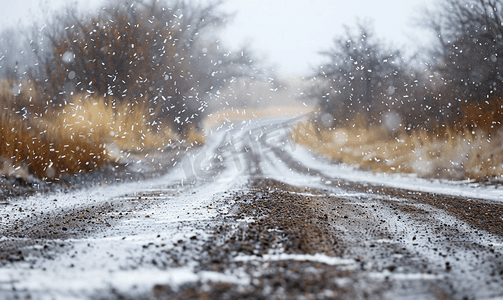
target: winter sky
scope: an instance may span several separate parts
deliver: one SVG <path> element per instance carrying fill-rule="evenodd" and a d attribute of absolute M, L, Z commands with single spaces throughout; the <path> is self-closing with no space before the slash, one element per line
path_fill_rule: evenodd
<path fill-rule="evenodd" d="M 259 58 L 267 58 L 268 65 L 274 67 L 280 76 L 303 76 L 311 74 L 314 67 L 323 60 L 317 53 L 330 47 L 334 38 L 344 34 L 344 25 L 354 26 L 358 20 L 371 20 L 376 36 L 382 40 L 410 54 L 433 39 L 432 33 L 419 28 L 416 23 L 426 5 L 431 5 L 439 0 L 385 0 L 379 1 L 365 0 L 227 0 L 222 9 L 237 13 L 223 33 L 222 41 L 234 49 L 246 45 L 256 52 Z M 102 0 L 77 0 L 73 2 L 66 0 L 17 0 L 15 1 L 3 1 L 0 13 L 0 26 L 16 26 L 21 18 L 26 23 L 49 10 L 73 3 L 83 8 L 96 7 Z"/>

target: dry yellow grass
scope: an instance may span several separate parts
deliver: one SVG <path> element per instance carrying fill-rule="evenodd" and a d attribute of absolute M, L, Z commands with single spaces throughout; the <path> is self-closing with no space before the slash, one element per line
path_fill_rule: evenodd
<path fill-rule="evenodd" d="M 106 102 L 103 98 L 91 99 L 84 96 L 75 96 L 65 107 L 47 114 L 43 118 L 33 117 L 24 121 L 21 115 L 13 113 L 13 109 L 6 107 L 0 119 L 2 125 L 0 151 L 0 173 L 8 177 L 20 176 L 26 179 L 32 176 L 46 180 L 57 180 L 63 175 L 69 175 L 89 172 L 100 168 L 106 164 L 117 162 L 122 158 L 132 153 L 147 152 L 161 150 L 170 145 L 199 145 L 204 143 L 204 139 L 201 133 L 191 129 L 182 138 L 169 128 L 161 124 L 149 123 L 148 117 L 151 112 L 146 105 L 139 103 L 114 104 Z"/>
<path fill-rule="evenodd" d="M 315 109 L 311 106 L 293 105 L 291 106 L 273 106 L 266 108 L 262 108 L 258 109 L 254 108 L 244 108 L 222 109 L 207 116 L 203 123 L 203 128 L 207 130 L 223 124 L 239 120 L 255 119 L 260 118 L 276 117 L 293 116 L 310 113 Z"/>
<path fill-rule="evenodd" d="M 456 130 L 446 128 L 428 132 L 424 131 L 406 132 L 391 134 L 383 127 L 370 127 L 362 122 L 357 122 L 349 126 L 332 129 L 319 130 L 310 122 L 303 122 L 293 132 L 293 138 L 297 143 L 314 150 L 331 160 L 350 165 L 356 165 L 364 169 L 376 172 L 395 173 L 414 173 L 424 177 L 434 177 L 464 179 L 479 179 L 499 177 L 503 176 L 503 132 L 490 135 L 482 131 Z"/>
<path fill-rule="evenodd" d="M 9 177 L 20 176 L 25 179 L 35 177 L 46 179 L 57 179 L 63 174 L 71 174 L 89 172 L 103 165 L 107 158 L 106 151 L 102 145 L 92 145 L 80 139 L 70 140 L 60 139 L 54 134 L 49 126 L 44 126 L 40 122 L 39 114 L 42 109 L 37 103 L 32 86 L 27 82 L 10 82 L 5 80 L 0 83 L 0 100 L 2 107 L 0 114 L 1 129 L 0 134 L 0 174 Z M 27 114 L 28 110 L 34 114 L 29 118 Z"/>
<path fill-rule="evenodd" d="M 145 104 L 139 103 L 114 103 L 105 101 L 103 98 L 93 99 L 86 98 L 85 96 L 77 96 L 70 102 L 64 108 L 49 115 L 45 119 L 51 120 L 45 123 L 49 126 L 52 133 L 62 139 L 69 140 L 81 138 L 94 145 L 112 145 L 123 151 L 137 150 L 140 151 L 147 151 L 161 148 L 174 143 L 179 140 L 179 136 L 169 128 L 153 123 L 149 123 L 149 109 Z"/>
<path fill-rule="evenodd" d="M 40 131 L 19 118 L 5 115 L 1 119 L 2 126 L 0 150 L 0 155 L 2 164 L 0 173 L 9 177 L 14 176 L 20 176 L 26 179 L 28 177 L 33 176 L 44 179 L 57 179 L 64 174 L 75 174 L 88 172 L 100 167 L 107 161 L 107 155 L 106 151 L 102 145 L 92 145 L 81 139 L 68 140 L 55 138 L 50 131 L 46 128 Z"/>

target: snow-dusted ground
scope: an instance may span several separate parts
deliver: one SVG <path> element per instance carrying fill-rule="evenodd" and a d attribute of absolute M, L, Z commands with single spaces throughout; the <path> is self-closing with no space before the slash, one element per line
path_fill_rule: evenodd
<path fill-rule="evenodd" d="M 155 205 L 138 205 L 136 210 L 132 212 L 133 218 L 123 221 L 104 232 L 79 239 L 55 240 L 56 244 L 66 244 L 71 246 L 71 251 L 58 255 L 51 259 L 41 259 L 37 257 L 24 257 L 25 261 L 0 268 L 0 295 L 12 287 L 19 291 L 24 290 L 36 299 L 81 299 L 112 288 L 124 292 L 147 292 L 156 283 L 169 283 L 175 286 L 187 282 L 207 279 L 242 283 L 244 279 L 210 272 L 193 273 L 193 262 L 188 262 L 186 266 L 170 270 L 161 270 L 154 265 L 141 263 L 156 259 L 156 252 L 146 250 L 142 247 L 154 242 L 156 246 L 163 245 L 163 249 L 170 250 L 179 242 L 195 236 L 202 242 L 209 234 L 202 229 L 219 214 L 226 211 L 229 207 L 221 202 L 222 193 L 245 188 L 246 178 L 233 168 L 227 168 L 209 183 L 189 184 L 195 182 L 180 164 L 164 176 L 155 179 L 137 182 L 95 187 L 66 193 L 62 192 L 50 195 L 38 195 L 18 200 L 7 206 L 2 207 L 1 214 L 17 218 L 34 214 L 46 213 L 50 214 L 52 210 L 82 208 L 117 201 L 131 201 L 141 195 L 143 203 L 151 198 Z M 210 143 L 201 153 L 209 153 L 214 151 L 215 144 Z M 1 226 L 7 226 L 11 219 L 3 218 L 0 221 Z M 220 138 L 226 133 L 222 131 L 213 138 Z"/>
<path fill-rule="evenodd" d="M 299 148 L 291 154 L 294 158 L 300 162 L 318 171 L 325 176 L 359 182 L 367 182 L 372 184 L 424 192 L 435 193 L 472 198 L 478 198 L 503 202 L 503 186 L 499 185 L 485 185 L 471 181 L 465 180 L 430 179 L 418 178 L 417 176 L 408 174 L 385 174 L 359 170 L 354 167 L 341 164 L 331 164 L 315 155 L 312 154 L 311 151 L 304 148 Z"/>
<path fill-rule="evenodd" d="M 373 194 L 370 186 L 368 193 L 349 192 L 329 184 L 340 179 L 373 185 L 393 187 L 423 192 L 444 194 L 497 201 L 503 201 L 503 189 L 463 181 L 429 180 L 409 176 L 376 174 L 337 164 L 332 164 L 285 139 L 296 119 L 276 119 L 244 121 L 219 127 L 209 133 L 206 146 L 191 154 L 162 177 L 138 182 L 125 183 L 46 195 L 38 195 L 13 201 L 10 205 L 0 206 L 0 227 L 7 228 L 14 217 L 19 219 L 68 209 L 85 208 L 91 205 L 129 201 L 135 205 L 129 216 L 104 229 L 78 238 L 51 241 L 65 246 L 48 258 L 33 254 L 22 261 L 0 266 L 0 296 L 13 297 L 13 288 L 23 297 L 29 294 L 32 299 L 80 299 L 115 290 L 132 295 L 150 291 L 155 284 L 168 284 L 175 288 L 183 283 L 201 281 L 219 281 L 247 285 L 253 279 L 238 270 L 221 273 L 217 272 L 197 271 L 197 256 L 201 253 L 191 248 L 182 256 L 187 259 L 177 267 L 158 267 L 163 262 L 159 257 L 159 249 L 172 250 L 194 237 L 201 246 L 211 233 L 206 229 L 217 226 L 220 214 L 231 213 L 228 194 L 234 191 L 246 191 L 249 180 L 258 176 L 270 178 L 296 186 L 324 189 L 331 195 L 353 199 L 364 197 L 370 202 L 383 196 Z M 355 260 L 321 255 L 285 254 L 280 251 L 261 258 L 250 256 L 237 256 L 236 261 L 298 260 L 303 261 L 315 261 L 330 265 L 355 265 Z M 503 242 L 501 238 L 486 234 L 472 233 L 470 226 L 445 216 L 441 221 L 456 226 L 473 241 L 485 245 L 491 244 L 503 256 Z M 416 247 L 427 243 L 419 238 L 412 243 L 413 232 L 404 221 L 389 214 L 389 218 L 397 231 L 411 238 L 403 244 L 408 248 L 421 251 L 422 256 L 435 258 L 437 251 L 430 247 Z M 406 273 L 392 275 L 399 279 L 436 279 L 435 275 Z M 390 275 L 385 271 L 371 274 L 375 278 L 383 278 Z M 474 259 L 474 254 L 467 251 L 458 255 Z M 300 172 L 297 165 L 308 170 L 308 174 Z M 278 151 L 291 160 L 285 163 Z M 44 245 L 40 244 L 28 246 L 36 250 Z M 1 237 L 0 242 L 13 239 L 9 237 Z M 423 221 L 417 221 L 414 226 L 421 227 Z M 470 268 L 469 264 L 459 269 Z M 423 209 L 433 211 L 425 205 Z"/>

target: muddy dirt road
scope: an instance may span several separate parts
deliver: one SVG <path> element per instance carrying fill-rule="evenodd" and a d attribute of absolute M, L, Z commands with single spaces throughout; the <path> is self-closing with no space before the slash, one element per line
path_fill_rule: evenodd
<path fill-rule="evenodd" d="M 503 299 L 503 189 L 497 186 L 484 187 L 473 183 L 429 181 L 412 177 L 377 175 L 329 163 L 301 148 L 288 138 L 297 118 L 240 122 L 223 126 L 209 133 L 206 146 L 188 155 L 163 176 L 147 180 L 6 200 L 0 206 L 0 299 Z"/>

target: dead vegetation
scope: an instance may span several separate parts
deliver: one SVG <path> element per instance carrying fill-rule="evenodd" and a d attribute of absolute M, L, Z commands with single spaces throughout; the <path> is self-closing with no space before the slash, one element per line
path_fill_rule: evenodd
<path fill-rule="evenodd" d="M 51 180 L 56 179 L 65 174 L 76 174 L 89 172 L 99 168 L 107 161 L 108 155 L 104 144 L 91 144 L 85 136 L 75 136 L 68 139 L 61 128 L 55 127 L 48 124 L 22 121 L 19 117 L 2 115 L 1 120 L 2 126 L 0 152 L 2 166 L 1 173 L 7 177 L 20 177 L 27 180 L 33 176 L 38 178 Z"/>
<path fill-rule="evenodd" d="M 501 14 L 502 2 L 486 0 L 442 0 L 430 11 L 426 11 L 418 24 L 435 33 L 436 40 L 430 47 L 424 59 L 417 56 L 406 59 L 401 50 L 394 48 L 375 37 L 369 23 L 360 23 L 353 29 L 347 27 L 345 36 L 335 37 L 332 47 L 321 53 L 327 60 L 320 65 L 311 79 L 313 85 L 308 95 L 317 101 L 320 112 L 318 118 L 298 132 L 299 137 L 307 133 L 309 126 L 315 125 L 317 134 L 298 140 L 331 159 L 378 172 L 393 172 L 416 173 L 421 176 L 430 177 L 491 179 L 502 176 L 503 102 L 503 82 L 500 75 L 502 32 Z"/>
<path fill-rule="evenodd" d="M 284 117 L 311 113 L 315 109 L 311 106 L 293 105 L 291 106 L 273 106 L 265 108 L 242 108 L 222 109 L 212 113 L 207 116 L 203 124 L 203 128 L 207 131 L 217 126 L 241 120 L 248 120 L 261 118 Z"/>
<path fill-rule="evenodd" d="M 414 173 L 421 177 L 434 178 L 467 179 L 485 180 L 503 177 L 503 132 L 500 121 L 501 116 L 497 110 L 489 110 L 473 103 L 463 108 L 465 113 L 456 126 L 450 125 L 441 125 L 431 130 L 399 130 L 391 131 L 385 125 L 371 126 L 363 119 L 359 119 L 344 126 L 320 129 L 319 123 L 310 121 L 299 124 L 293 131 L 293 139 L 300 144 L 316 151 L 331 160 L 350 165 L 356 165 L 363 169 L 375 172 L 392 173 Z"/>
<path fill-rule="evenodd" d="M 8 178 L 58 180 L 64 175 L 88 173 L 108 165 L 113 165 L 132 154 L 144 156 L 153 151 L 170 151 L 176 148 L 184 150 L 204 143 L 201 124 L 206 105 L 201 96 L 213 89 L 219 89 L 228 79 L 247 75 L 253 67 L 246 51 L 232 56 L 224 47 L 209 41 L 216 37 L 216 30 L 224 25 L 225 15 L 215 3 L 194 3 L 187 1 L 166 1 L 134 0 L 123 3 L 108 1 L 98 11 L 82 13 L 69 8 L 49 16 L 44 26 L 33 25 L 32 31 L 12 31 L 23 37 L 26 44 L 10 42 L 10 31 L 0 32 L 0 96 L 1 110 L 0 174 Z"/>
<path fill-rule="evenodd" d="M 0 172 L 8 178 L 19 177 L 24 179 L 37 178 L 45 180 L 58 180 L 61 176 L 86 173 L 99 169 L 105 165 L 115 164 L 122 158 L 132 153 L 145 153 L 168 150 L 182 146 L 188 147 L 204 144 L 204 136 L 194 128 L 187 130 L 185 135 L 181 135 L 169 127 L 151 122 L 149 118 L 150 108 L 143 103 L 107 101 L 103 98 L 91 98 L 86 94 L 74 96 L 61 108 L 42 113 L 33 113 L 28 117 L 23 110 L 18 110 L 17 106 L 12 105 L 5 107 L 0 117 L 1 126 L 0 163 Z M 4 89 L 0 95 L 4 99 L 10 97 L 11 89 Z M 11 103 L 28 102 L 18 94 Z M 44 109 L 33 105 L 33 111 L 39 111 Z"/>

